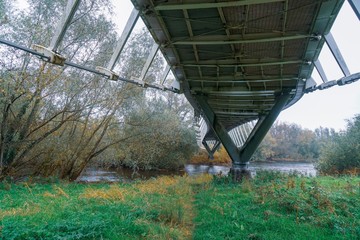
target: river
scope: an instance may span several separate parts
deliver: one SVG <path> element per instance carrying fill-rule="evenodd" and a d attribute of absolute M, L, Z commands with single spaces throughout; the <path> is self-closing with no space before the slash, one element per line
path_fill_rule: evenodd
<path fill-rule="evenodd" d="M 203 173 L 216 174 L 221 174 L 226 175 L 229 173 L 230 167 L 226 166 L 219 166 L 215 165 L 211 166 L 207 165 L 198 165 L 186 164 L 183 171 L 168 171 L 164 170 L 158 171 L 139 171 L 135 172 L 130 169 L 123 168 L 115 170 L 108 170 L 96 168 L 86 168 L 76 181 L 81 182 L 116 182 L 120 181 L 124 182 L 133 180 L 134 179 L 148 179 L 152 177 L 167 175 L 182 175 L 187 174 L 191 176 L 194 175 Z M 283 172 L 291 172 L 295 171 L 304 175 L 309 176 L 316 176 L 316 170 L 312 163 L 302 162 L 253 162 L 249 165 L 249 169 L 252 175 L 256 175 L 256 171 L 263 170 L 273 170 Z"/>

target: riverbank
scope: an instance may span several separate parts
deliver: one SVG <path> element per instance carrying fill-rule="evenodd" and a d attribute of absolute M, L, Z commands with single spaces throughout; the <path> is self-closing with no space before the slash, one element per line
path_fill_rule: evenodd
<path fill-rule="evenodd" d="M 61 182 L 42 184 L 28 182 L 16 184 L 0 183 L 0 239 L 171 239 L 360 239 L 360 177 L 318 177 L 312 178 L 293 176 L 271 172 L 258 172 L 255 178 L 240 184 L 232 184 L 228 178 L 214 178 L 208 174 L 195 177 L 183 176 L 165 176 L 144 181 L 141 180 L 129 183 L 98 184 L 92 185 Z"/>

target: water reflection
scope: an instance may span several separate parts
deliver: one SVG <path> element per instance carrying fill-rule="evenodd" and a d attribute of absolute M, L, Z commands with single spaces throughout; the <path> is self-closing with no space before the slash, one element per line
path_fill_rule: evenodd
<path fill-rule="evenodd" d="M 185 166 L 185 171 L 189 176 L 203 173 L 215 174 L 219 174 L 226 175 L 229 173 L 230 169 L 230 167 L 224 166 L 220 166 L 212 165 L 214 166 L 204 165 L 195 165 L 189 164 Z"/>
<path fill-rule="evenodd" d="M 167 175 L 173 176 L 174 175 L 182 175 L 186 173 L 190 176 L 203 173 L 227 175 L 230 171 L 230 167 L 226 166 L 208 165 L 195 165 L 189 164 L 185 166 L 184 171 L 139 171 L 135 172 L 130 169 L 119 169 L 115 171 L 91 168 L 86 169 L 80 176 L 77 181 L 82 182 L 116 182 L 120 181 L 124 182 L 133 180 L 134 179 L 148 179 L 152 177 Z M 303 175 L 310 176 L 316 176 L 316 170 L 312 163 L 300 162 L 256 162 L 250 164 L 249 169 L 252 175 L 256 175 L 256 171 L 263 170 L 274 170 L 284 172 L 290 172 L 295 171 Z"/>

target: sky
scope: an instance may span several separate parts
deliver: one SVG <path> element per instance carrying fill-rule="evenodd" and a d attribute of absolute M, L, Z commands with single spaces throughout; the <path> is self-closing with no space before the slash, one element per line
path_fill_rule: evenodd
<path fill-rule="evenodd" d="M 304 95 L 299 101 L 289 108 L 281 112 L 278 118 L 278 121 L 298 124 L 305 128 L 313 130 L 321 126 L 324 127 L 333 128 L 338 131 L 346 128 L 346 119 L 350 119 L 356 114 L 360 114 L 360 80 L 349 85 L 341 86 L 335 86 L 329 89 L 320 91 L 320 90 Z M 358 59 L 360 55 L 360 22 L 346 0 L 335 22 L 331 31 L 346 62 L 349 68 L 351 73 L 360 72 L 360 62 Z M 114 15 L 112 18 L 117 26 L 120 35 L 132 10 L 133 6 L 130 0 L 112 0 L 114 5 Z M 335 80 L 342 77 L 340 70 L 325 44 L 319 58 L 321 63 L 329 80 Z M 312 76 L 318 84 L 322 83 L 315 69 Z M 142 21 L 139 20 L 136 29 L 143 26 Z M 23 2 L 24 0 L 18 1 Z"/>

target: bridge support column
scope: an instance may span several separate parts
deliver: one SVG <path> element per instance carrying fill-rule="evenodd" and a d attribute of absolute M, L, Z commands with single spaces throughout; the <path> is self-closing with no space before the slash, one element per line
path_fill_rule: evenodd
<path fill-rule="evenodd" d="M 207 102 L 206 96 L 196 96 L 197 101 L 202 108 L 204 117 L 212 129 L 227 151 L 230 156 L 232 160 L 232 167 L 230 171 L 235 181 L 241 181 L 245 177 L 250 177 L 250 173 L 248 169 L 248 165 L 251 157 L 261 142 L 272 125 L 283 108 L 286 104 L 290 96 L 290 93 L 284 93 L 278 97 L 274 106 L 266 116 L 261 117 L 248 138 L 245 143 L 240 150 L 237 147 L 233 141 L 225 128 L 218 120 L 216 115 L 212 109 Z"/>
<path fill-rule="evenodd" d="M 216 142 L 213 147 L 212 150 L 209 146 L 205 140 L 203 140 L 202 143 L 206 150 L 208 154 L 210 159 L 213 160 L 214 158 L 214 154 L 218 149 L 219 148 L 221 143 L 220 141 L 216 141 Z"/>
<path fill-rule="evenodd" d="M 234 162 L 230 170 L 230 174 L 235 182 L 241 182 L 244 178 L 247 179 L 251 177 L 251 174 L 248 168 L 249 162 L 243 162 L 245 163 L 235 164 Z"/>

